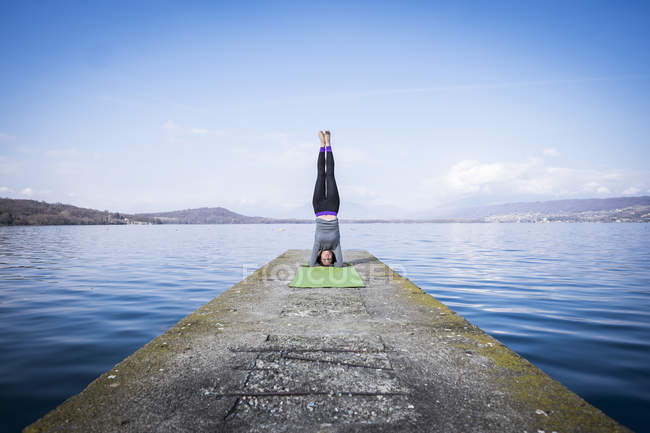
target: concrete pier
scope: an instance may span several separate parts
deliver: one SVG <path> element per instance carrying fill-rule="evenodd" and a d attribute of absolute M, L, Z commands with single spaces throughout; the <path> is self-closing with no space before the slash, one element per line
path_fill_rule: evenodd
<path fill-rule="evenodd" d="M 629 431 L 410 282 L 364 250 L 345 250 L 345 261 L 353 265 L 366 284 L 366 288 L 292 288 L 288 285 L 301 263 L 306 263 L 311 250 L 289 250 L 191 314 L 92 382 L 86 389 L 28 427 L 23 432 L 354 432 L 616 432 Z"/>

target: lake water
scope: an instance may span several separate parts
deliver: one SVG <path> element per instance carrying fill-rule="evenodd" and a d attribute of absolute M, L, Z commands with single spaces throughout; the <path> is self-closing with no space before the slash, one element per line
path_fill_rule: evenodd
<path fill-rule="evenodd" d="M 342 248 L 365 249 L 618 421 L 636 431 L 648 431 L 650 423 L 650 224 L 349 224 L 341 223 Z M 205 225 L 0 227 L 0 424 L 2 432 L 16 432 L 86 387 L 91 381 L 182 318 L 289 248 L 311 249 L 314 225 L 289 225 Z"/>

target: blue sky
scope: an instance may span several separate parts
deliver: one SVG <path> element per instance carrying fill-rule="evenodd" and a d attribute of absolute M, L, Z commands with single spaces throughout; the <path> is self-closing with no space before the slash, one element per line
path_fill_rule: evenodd
<path fill-rule="evenodd" d="M 343 217 L 424 215 L 440 207 L 520 201 L 650 194 L 650 3 L 589 1 L 372 2 L 146 2 L 0 1 L 0 196 L 33 199 L 122 212 L 141 212 L 219 206 L 250 215 L 310 217 L 319 129 L 331 129 Z"/>

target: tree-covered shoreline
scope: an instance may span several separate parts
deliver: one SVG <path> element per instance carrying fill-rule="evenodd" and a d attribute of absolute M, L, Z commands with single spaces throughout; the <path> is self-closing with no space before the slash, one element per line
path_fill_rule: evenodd
<path fill-rule="evenodd" d="M 431 218 L 401 218 L 393 219 L 371 218 L 343 218 L 344 223 L 523 223 L 592 222 L 612 223 L 617 222 L 650 222 L 650 196 L 601 199 L 583 199 L 540 202 L 518 203 L 462 209 L 453 214 Z M 300 224 L 313 223 L 313 218 L 271 218 L 259 216 L 246 216 L 221 207 L 208 207 L 152 213 L 129 214 L 76 207 L 72 205 L 32 200 L 0 198 L 0 226 L 49 225 L 112 225 L 135 224 Z"/>
<path fill-rule="evenodd" d="M 113 225 L 134 223 L 145 224 L 161 224 L 160 219 L 152 217 L 138 217 L 117 212 L 102 211 L 74 206 L 60 203 L 50 203 L 33 200 L 0 198 L 0 225 Z"/>

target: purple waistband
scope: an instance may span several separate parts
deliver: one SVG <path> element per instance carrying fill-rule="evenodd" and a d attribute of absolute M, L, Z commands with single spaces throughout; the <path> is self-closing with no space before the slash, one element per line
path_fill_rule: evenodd
<path fill-rule="evenodd" d="M 320 152 L 325 152 L 325 148 L 324 147 L 320 147 Z"/>
<path fill-rule="evenodd" d="M 326 151 L 331 152 L 332 152 L 331 146 L 326 146 Z"/>
<path fill-rule="evenodd" d="M 331 211 L 320 211 L 315 214 L 316 216 L 327 215 L 337 215 L 337 212 Z"/>

